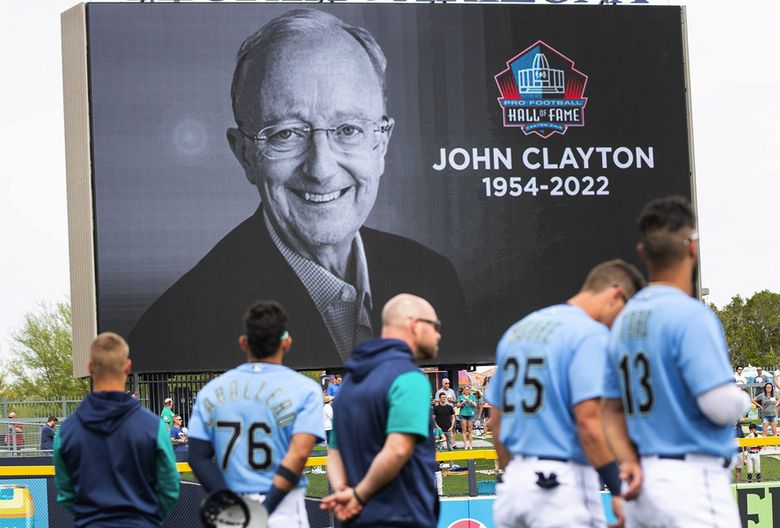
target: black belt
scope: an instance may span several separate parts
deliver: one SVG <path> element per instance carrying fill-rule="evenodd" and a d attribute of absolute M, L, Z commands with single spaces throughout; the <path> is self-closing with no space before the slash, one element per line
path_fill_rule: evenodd
<path fill-rule="evenodd" d="M 657 455 L 657 458 L 662 459 L 667 459 L 678 460 L 682 461 L 686 460 L 687 455 L 683 454 L 678 455 Z M 730 466 L 731 460 L 725 456 L 722 460 L 723 468 L 727 468 Z"/>
<path fill-rule="evenodd" d="M 547 461 L 554 461 L 567 463 L 571 461 L 567 458 L 555 457 L 537 456 L 538 460 Z"/>

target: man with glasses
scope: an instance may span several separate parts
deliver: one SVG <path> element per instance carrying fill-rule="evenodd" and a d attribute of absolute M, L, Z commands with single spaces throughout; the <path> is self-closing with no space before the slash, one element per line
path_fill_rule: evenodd
<path fill-rule="evenodd" d="M 436 312 L 429 302 L 417 296 L 401 294 L 388 301 L 382 312 L 382 337 L 365 342 L 356 349 L 346 364 L 346 373 L 340 395 L 334 404 L 334 422 L 333 441 L 328 457 L 328 478 L 335 493 L 323 499 L 323 508 L 331 509 L 340 521 L 350 520 L 349 526 L 434 528 L 437 523 L 436 503 L 438 495 L 434 484 L 435 450 L 431 433 L 433 428 L 430 410 L 431 386 L 414 361 L 431 360 L 437 356 L 441 325 Z"/>
<path fill-rule="evenodd" d="M 281 299 L 295 317 L 292 330 L 299 337 L 300 363 L 317 367 L 342 365 L 356 345 L 374 336 L 381 326 L 379 310 L 389 298 L 405 290 L 420 295 L 439 305 L 453 329 L 447 348 L 469 350 L 462 287 L 449 259 L 409 239 L 363 227 L 376 199 L 395 122 L 387 112 L 385 78 L 386 57 L 369 31 L 350 25 L 321 10 L 294 10 L 277 17 L 241 44 L 231 90 L 236 126 L 227 130 L 227 139 L 249 182 L 258 189 L 262 203 L 255 214 L 232 231 L 189 272 L 156 301 L 139 322 L 130 337 L 136 351 L 142 348 L 150 354 L 165 351 L 171 365 L 192 364 L 199 354 L 221 349 L 239 331 L 235 326 L 243 308 L 257 297 Z"/>
<path fill-rule="evenodd" d="M 442 378 L 442 387 L 437 391 L 435 396 L 437 401 L 443 393 L 445 395 L 447 404 L 454 407 L 457 401 L 457 399 L 454 391 L 451 387 L 450 380 L 447 378 Z"/>
<path fill-rule="evenodd" d="M 650 283 L 631 300 L 615 322 L 610 337 L 604 389 L 604 420 L 608 438 L 620 462 L 634 462 L 639 455 L 644 480 L 637 500 L 625 505 L 627 525 L 637 528 L 663 526 L 723 528 L 741 526 L 740 519 L 730 486 L 729 467 L 737 448 L 734 435 L 734 425 L 749 407 L 749 397 L 735 385 L 722 326 L 716 315 L 693 295 L 699 248 L 693 209 L 689 201 L 681 196 L 652 200 L 640 214 L 638 254 L 648 266 Z"/>

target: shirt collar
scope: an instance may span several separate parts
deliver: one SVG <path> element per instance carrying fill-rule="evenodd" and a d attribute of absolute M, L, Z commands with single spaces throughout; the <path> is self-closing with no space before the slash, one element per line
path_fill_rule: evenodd
<path fill-rule="evenodd" d="M 358 305 L 372 309 L 372 303 L 368 268 L 362 239 L 359 232 L 355 236 L 352 247 L 352 254 L 355 259 L 356 269 L 356 282 L 354 286 L 344 281 L 316 263 L 300 255 L 286 244 L 276 233 L 272 224 L 264 211 L 263 216 L 265 225 L 275 245 L 301 281 L 320 312 L 333 302 L 337 300 L 348 301 L 358 301 Z M 350 286 L 355 292 L 357 299 L 345 299 L 341 298 L 345 286 Z"/>

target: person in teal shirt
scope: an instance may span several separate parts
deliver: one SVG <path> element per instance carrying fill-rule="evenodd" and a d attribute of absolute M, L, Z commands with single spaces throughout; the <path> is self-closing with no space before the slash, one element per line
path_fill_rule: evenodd
<path fill-rule="evenodd" d="M 437 426 L 433 428 L 433 435 L 437 451 L 446 451 L 446 438 L 443 433 L 442 429 Z"/>
<path fill-rule="evenodd" d="M 477 403 L 475 396 L 471 394 L 471 390 L 469 386 L 465 386 L 462 393 L 458 398 L 458 402 L 456 406 L 460 409 L 461 428 L 463 440 L 464 449 L 473 449 L 473 425 L 476 413 Z"/>
<path fill-rule="evenodd" d="M 163 409 L 161 413 L 161 418 L 165 425 L 169 432 L 173 426 L 173 419 L 174 415 L 173 408 L 173 400 L 170 398 L 166 398 L 164 401 L 164 405 Z"/>

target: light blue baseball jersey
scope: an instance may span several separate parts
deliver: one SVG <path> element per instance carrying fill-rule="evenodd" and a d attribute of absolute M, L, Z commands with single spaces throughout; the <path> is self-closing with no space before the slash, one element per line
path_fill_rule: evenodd
<path fill-rule="evenodd" d="M 551 457 L 587 463 L 577 433 L 573 410 L 578 403 L 601 396 L 609 332 L 606 326 L 592 319 L 581 309 L 572 305 L 562 304 L 536 311 L 512 326 L 503 336 L 498 345 L 496 356 L 497 368 L 487 388 L 486 399 L 491 405 L 501 410 L 500 439 L 512 455 Z"/>
<path fill-rule="evenodd" d="M 729 457 L 737 450 L 732 426 L 718 426 L 705 417 L 697 405 L 696 398 L 709 390 L 734 381 L 727 355 L 727 348 L 721 324 L 716 315 L 703 304 L 677 288 L 663 285 L 650 285 L 636 294 L 621 313 L 613 326 L 609 344 L 605 383 L 605 398 L 623 399 L 629 434 L 638 447 L 640 455 L 677 455 L 697 453 Z"/>
<path fill-rule="evenodd" d="M 189 437 L 210 442 L 214 446 L 216 462 L 231 490 L 240 493 L 265 493 L 270 490 L 273 478 L 280 462 L 287 452 L 294 434 L 303 433 L 311 434 L 322 440 L 324 436 L 323 401 L 320 388 L 314 381 L 282 365 L 259 362 L 243 364 L 211 381 L 198 393 L 190 421 Z M 301 478 L 297 487 L 306 487 L 306 478 Z"/>

